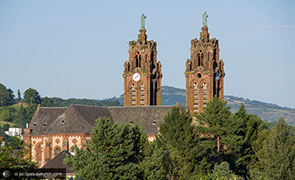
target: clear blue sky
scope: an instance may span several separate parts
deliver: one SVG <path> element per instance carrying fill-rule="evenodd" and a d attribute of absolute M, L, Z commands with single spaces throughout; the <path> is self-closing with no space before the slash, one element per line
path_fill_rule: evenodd
<path fill-rule="evenodd" d="M 140 17 L 143 12 L 147 16 L 146 25 L 149 40 L 157 40 L 158 58 L 162 64 L 163 77 L 162 84 L 185 89 L 185 79 L 184 75 L 186 58 L 190 58 L 190 40 L 199 37 L 202 24 L 202 15 L 206 10 L 208 14 L 208 25 L 211 38 L 217 38 L 220 42 L 221 57 L 225 63 L 225 95 L 231 95 L 268 102 L 295 108 L 295 65 L 294 60 L 295 44 L 295 30 L 294 1 L 288 0 L 280 1 L 276 0 L 224 1 L 200 1 L 194 0 L 190 1 L 156 0 L 117 1 L 109 0 L 102 1 L 50 0 L 41 0 L 9 1 L 0 0 L 0 82 L 15 91 L 19 89 L 23 92 L 28 88 L 36 88 L 42 96 L 67 98 L 71 97 L 99 99 L 117 96 L 123 93 L 123 62 L 128 59 L 128 41 L 136 40 L 140 24 Z"/>

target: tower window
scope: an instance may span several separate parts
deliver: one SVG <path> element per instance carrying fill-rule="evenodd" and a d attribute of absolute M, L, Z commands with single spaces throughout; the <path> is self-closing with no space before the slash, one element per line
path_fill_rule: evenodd
<path fill-rule="evenodd" d="M 199 72 L 197 75 L 198 78 L 201 78 L 202 76 Z"/>
<path fill-rule="evenodd" d="M 194 83 L 193 86 L 193 111 L 194 113 L 198 112 L 198 86 L 197 88 L 198 84 L 196 83 Z"/>
<path fill-rule="evenodd" d="M 144 84 L 140 84 L 140 105 L 144 105 Z"/>
<path fill-rule="evenodd" d="M 136 67 L 141 67 L 141 55 L 142 54 L 138 53 L 136 55 Z"/>
<path fill-rule="evenodd" d="M 203 106 L 206 107 L 206 104 L 208 101 L 207 87 L 207 83 L 203 83 L 203 93 L 202 91 L 203 95 Z"/>
<path fill-rule="evenodd" d="M 135 106 L 136 104 L 136 91 L 135 86 L 133 83 L 131 86 L 131 106 Z"/>
<path fill-rule="evenodd" d="M 198 56 L 198 66 L 203 66 L 203 53 L 201 52 L 199 52 L 197 58 Z"/>

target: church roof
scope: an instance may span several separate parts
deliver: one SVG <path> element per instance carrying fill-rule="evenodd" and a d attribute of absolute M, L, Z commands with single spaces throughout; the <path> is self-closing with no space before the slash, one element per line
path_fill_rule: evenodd
<path fill-rule="evenodd" d="M 66 169 L 66 173 L 73 173 L 73 169 L 72 171 L 69 166 L 64 164 L 63 161 L 66 156 L 66 155 L 71 156 L 73 156 L 67 151 L 65 150 L 63 151 L 58 154 L 41 168 L 41 169 L 46 168 L 53 168 Z"/>
<path fill-rule="evenodd" d="M 172 106 L 144 106 L 122 107 L 124 106 L 116 107 L 100 107 L 80 105 L 72 105 L 67 108 L 58 107 L 56 108 L 41 107 L 36 114 L 36 116 L 31 120 L 30 127 L 32 130 L 30 135 L 52 134 L 61 133 L 90 133 L 92 128 L 95 124 L 95 120 L 100 117 L 107 117 L 111 119 L 111 123 L 117 122 L 124 123 L 136 123 L 141 126 L 142 126 L 144 131 L 148 134 L 157 134 L 159 126 L 164 121 L 164 117 L 172 110 Z"/>

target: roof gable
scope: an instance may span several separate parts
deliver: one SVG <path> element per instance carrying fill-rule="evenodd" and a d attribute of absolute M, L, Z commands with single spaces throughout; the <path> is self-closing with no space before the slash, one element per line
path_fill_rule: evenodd
<path fill-rule="evenodd" d="M 60 107 L 41 107 L 41 108 L 37 110 L 36 116 L 32 119 L 29 126 L 32 130 L 32 135 L 39 134 L 45 131 L 57 117 L 64 113 L 64 111 L 68 108 Z"/>

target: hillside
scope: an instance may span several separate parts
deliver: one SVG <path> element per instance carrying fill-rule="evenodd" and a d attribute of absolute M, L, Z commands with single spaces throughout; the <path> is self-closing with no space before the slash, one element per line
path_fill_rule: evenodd
<path fill-rule="evenodd" d="M 242 103 L 244 104 L 247 110 L 247 113 L 252 114 L 256 114 L 264 120 L 268 122 L 272 122 L 276 121 L 281 117 L 282 117 L 290 124 L 294 126 L 295 126 L 295 109 L 285 107 L 281 107 L 277 105 L 269 103 L 266 103 L 254 100 L 245 99 L 240 97 L 230 96 L 225 96 L 224 99 L 226 100 L 228 105 L 231 106 L 231 111 L 235 113 L 239 108 Z M 169 86 L 162 86 L 162 100 L 161 98 L 162 105 L 175 105 L 177 102 L 184 106 L 185 106 L 185 91 L 184 89 L 176 88 Z M 112 98 L 112 100 L 117 100 L 119 101 L 122 106 L 123 104 L 124 100 L 122 94 L 119 98 Z"/>

